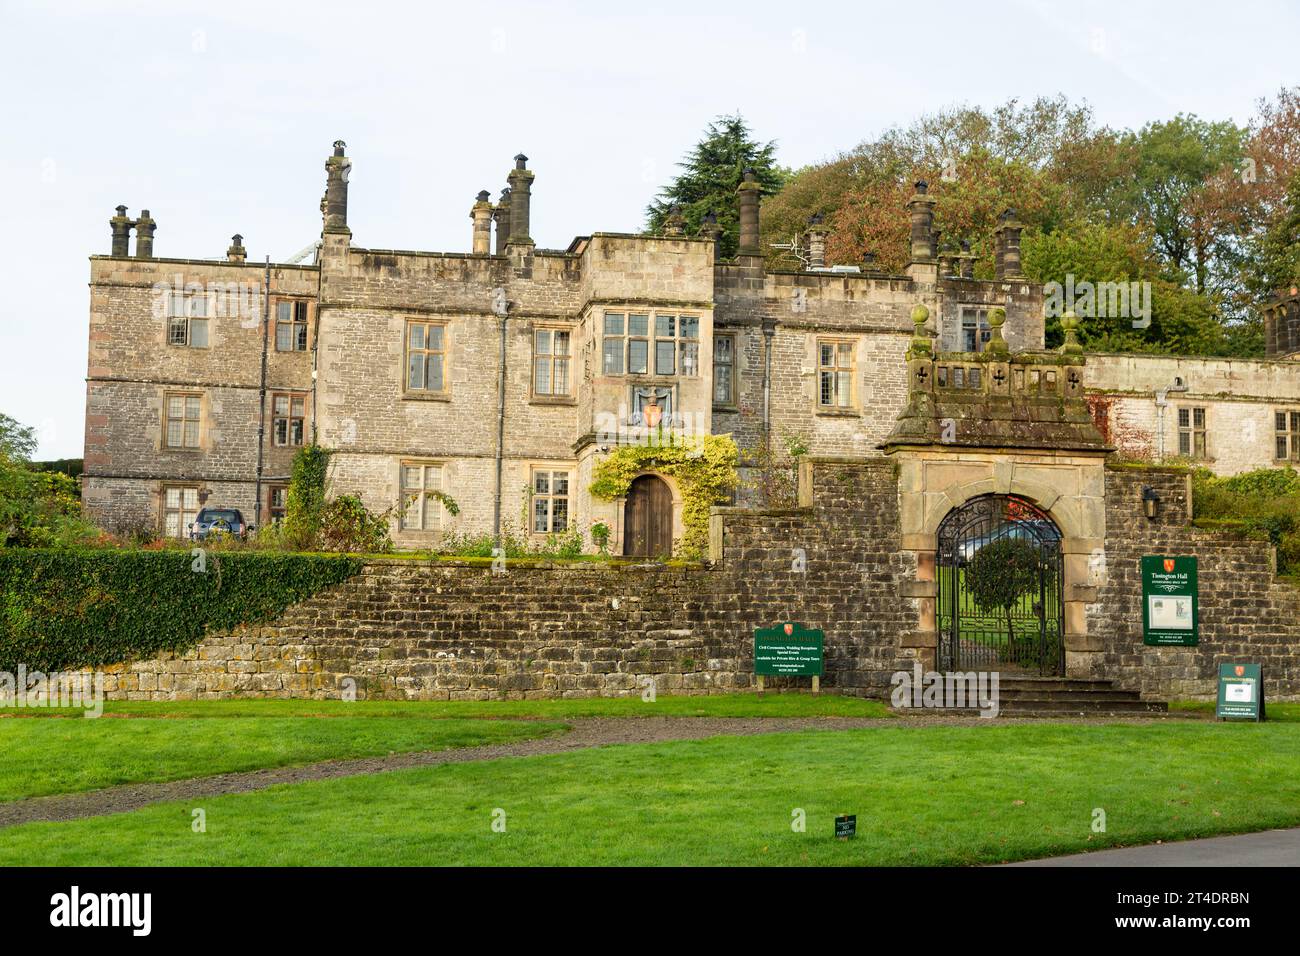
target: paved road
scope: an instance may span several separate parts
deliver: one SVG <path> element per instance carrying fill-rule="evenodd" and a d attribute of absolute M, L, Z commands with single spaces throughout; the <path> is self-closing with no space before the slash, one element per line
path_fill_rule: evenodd
<path fill-rule="evenodd" d="M 1009 864 L 1015 866 L 1090 867 L 1202 867 L 1300 866 L 1300 828 L 1283 830 L 1271 830 L 1257 833 L 1192 840 L 1108 850 Z"/>

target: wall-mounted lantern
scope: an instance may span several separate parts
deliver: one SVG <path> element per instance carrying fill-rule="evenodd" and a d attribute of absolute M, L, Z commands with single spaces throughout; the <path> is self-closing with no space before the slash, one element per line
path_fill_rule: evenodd
<path fill-rule="evenodd" d="M 1142 498 L 1144 513 L 1147 519 L 1153 520 L 1157 517 L 1160 501 L 1159 497 L 1155 490 L 1149 486 L 1144 486 L 1142 490 Z"/>

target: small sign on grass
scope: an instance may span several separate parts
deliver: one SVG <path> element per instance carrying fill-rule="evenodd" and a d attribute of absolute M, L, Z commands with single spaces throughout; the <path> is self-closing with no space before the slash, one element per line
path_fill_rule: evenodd
<path fill-rule="evenodd" d="M 846 840 L 855 836 L 856 832 L 856 815 L 840 815 L 835 818 L 835 838 L 841 840 Z"/>
<path fill-rule="evenodd" d="M 1219 672 L 1216 715 L 1220 720 L 1235 719 L 1260 721 L 1265 719 L 1264 698 L 1262 680 L 1262 667 L 1258 664 L 1230 664 L 1220 664 Z"/>

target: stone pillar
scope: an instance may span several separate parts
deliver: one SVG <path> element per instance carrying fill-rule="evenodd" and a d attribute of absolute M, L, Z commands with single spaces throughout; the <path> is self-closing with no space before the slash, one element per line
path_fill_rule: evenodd
<path fill-rule="evenodd" d="M 126 215 L 127 206 L 119 205 L 116 209 L 116 215 L 110 219 L 110 224 L 112 236 L 111 253 L 112 257 L 129 257 L 129 241 L 132 222 Z"/>
<path fill-rule="evenodd" d="M 757 181 L 755 171 L 751 168 L 746 168 L 743 173 L 743 180 L 737 189 L 739 212 L 739 239 L 738 256 L 761 256 L 759 210 L 761 187 Z"/>
<path fill-rule="evenodd" d="M 955 248 L 949 244 L 939 249 L 939 262 L 940 266 L 939 273 L 941 277 L 954 277 L 960 274 L 959 265 L 960 259 Z"/>
<path fill-rule="evenodd" d="M 472 242 L 472 254 L 477 255 L 489 255 L 491 251 L 492 205 L 489 201 L 490 194 L 487 190 L 483 190 L 478 193 L 470 214 L 473 223 Z"/>
<path fill-rule="evenodd" d="M 535 176 L 526 167 L 528 157 L 521 153 L 515 156 L 515 166 L 508 176 L 508 180 L 511 191 L 510 202 L 510 230 L 507 245 L 534 245 L 529 233 L 530 227 L 530 214 L 531 186 Z"/>
<path fill-rule="evenodd" d="M 933 213 L 935 200 L 928 196 L 928 185 L 923 179 L 914 183 L 915 193 L 907 206 L 911 221 L 911 259 L 915 262 L 928 262 L 934 259 Z"/>
<path fill-rule="evenodd" d="M 244 263 L 246 260 L 246 250 L 242 243 L 242 236 L 236 233 L 232 238 L 232 244 L 227 250 L 227 257 L 228 261 L 238 263 Z"/>
<path fill-rule="evenodd" d="M 1024 224 L 1017 220 L 1014 209 L 1009 208 L 1002 214 L 1000 227 L 1002 247 L 1003 276 L 1007 278 L 1017 278 L 1022 277 L 1020 247 L 1021 232 Z"/>
<path fill-rule="evenodd" d="M 142 209 L 140 218 L 135 222 L 137 240 L 136 241 L 136 258 L 149 259 L 153 258 L 153 241 L 157 223 L 150 217 L 149 209 Z"/>
<path fill-rule="evenodd" d="M 493 214 L 496 227 L 495 254 L 504 255 L 510 232 L 510 222 L 511 190 L 508 186 L 503 188 L 498 202 Z"/>
<path fill-rule="evenodd" d="M 815 213 L 808 221 L 809 229 L 807 234 L 809 255 L 808 268 L 813 269 L 824 269 L 826 265 L 825 253 L 827 232 L 823 227 L 823 216 L 819 213 Z"/>
<path fill-rule="evenodd" d="M 325 214 L 323 230 L 325 234 L 351 235 L 347 222 L 347 204 L 348 182 L 352 163 L 345 155 L 345 143 L 340 140 L 333 143 L 333 154 L 326 160 L 327 181 L 325 201 Z"/>
<path fill-rule="evenodd" d="M 960 277 L 964 279 L 974 279 L 974 266 L 977 257 L 971 253 L 970 243 L 966 240 L 962 240 L 959 247 L 960 251 L 958 257 L 960 264 Z"/>

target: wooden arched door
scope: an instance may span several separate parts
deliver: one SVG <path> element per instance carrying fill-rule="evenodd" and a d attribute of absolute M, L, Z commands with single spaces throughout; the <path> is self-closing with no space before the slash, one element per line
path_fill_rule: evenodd
<path fill-rule="evenodd" d="M 664 480 L 654 475 L 642 475 L 633 480 L 628 492 L 625 508 L 623 552 L 625 556 L 655 557 L 671 555 L 672 550 L 672 530 L 673 522 L 671 490 Z"/>

